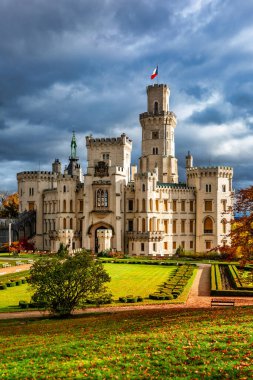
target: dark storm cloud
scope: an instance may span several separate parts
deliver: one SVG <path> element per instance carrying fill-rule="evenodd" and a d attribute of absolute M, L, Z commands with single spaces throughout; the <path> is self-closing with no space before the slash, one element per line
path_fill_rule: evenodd
<path fill-rule="evenodd" d="M 150 83 L 149 76 L 155 65 L 159 64 L 160 82 L 169 83 L 171 90 L 171 109 L 176 111 L 178 118 L 176 133 L 176 151 L 182 175 L 185 155 L 191 149 L 196 165 L 206 165 L 216 163 L 234 164 L 236 183 L 246 183 L 246 174 L 253 172 L 250 157 L 253 147 L 251 132 L 253 121 L 252 106 L 252 65 L 253 51 L 251 44 L 253 33 L 251 16 L 253 9 L 251 2 L 220 0 L 184 0 L 180 2 L 152 2 L 148 0 L 135 1 L 97 0 L 63 0 L 56 2 L 45 0 L 2 0 L 0 4 L 0 119 L 1 141 L 0 158 L 2 163 L 0 173 L 4 179 L 3 183 L 10 189 L 15 189 L 15 173 L 22 170 L 50 169 L 50 162 L 57 156 L 65 163 L 69 154 L 69 145 L 73 128 L 77 132 L 79 155 L 84 165 L 85 155 L 84 136 L 91 133 L 95 136 L 114 136 L 126 132 L 133 140 L 133 162 L 140 156 L 140 129 L 137 115 L 146 110 L 146 85 Z M 249 163 L 246 170 L 243 165 L 245 161 Z"/>

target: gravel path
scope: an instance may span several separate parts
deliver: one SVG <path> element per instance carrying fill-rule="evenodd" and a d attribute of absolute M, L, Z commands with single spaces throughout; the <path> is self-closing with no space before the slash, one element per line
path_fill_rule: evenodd
<path fill-rule="evenodd" d="M 107 307 L 97 307 L 74 311 L 74 314 L 78 315 L 82 314 L 99 313 L 110 313 L 133 310 L 156 309 L 179 309 L 192 308 L 196 309 L 203 308 L 210 308 L 211 299 L 210 294 L 210 276 L 211 264 L 199 264 L 197 274 L 195 278 L 186 303 L 182 304 L 171 304 L 153 305 L 137 306 Z M 0 313 L 0 319 L 32 318 L 37 317 L 45 317 L 49 315 L 49 312 L 32 311 L 27 312 Z M 233 297 L 236 306 L 253 305 L 253 297 L 244 297 L 246 298 Z M 4 269 L 5 274 L 9 269 L 11 271 L 7 273 L 16 273 L 12 270 L 15 268 L 17 271 L 29 269 L 30 265 L 24 265 L 17 268 L 16 267 L 5 268 Z M 226 299 L 226 297 L 214 297 L 217 299 L 219 298 Z M 2 273 L 3 269 L 0 269 L 0 276 Z"/>

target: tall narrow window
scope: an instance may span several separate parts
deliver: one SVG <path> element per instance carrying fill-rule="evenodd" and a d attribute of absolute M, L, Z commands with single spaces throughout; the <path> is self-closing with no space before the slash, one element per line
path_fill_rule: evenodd
<path fill-rule="evenodd" d="M 133 211 L 133 200 L 131 199 L 129 200 L 128 201 L 128 211 Z"/>
<path fill-rule="evenodd" d="M 142 212 L 145 212 L 146 210 L 146 203 L 145 199 L 142 199 Z"/>
<path fill-rule="evenodd" d="M 209 217 L 207 217 L 204 222 L 204 233 L 206 234 L 213 233 L 213 222 L 211 218 Z"/>
<path fill-rule="evenodd" d="M 184 212 L 185 212 L 185 200 L 182 200 L 181 203 L 181 211 Z"/>
<path fill-rule="evenodd" d="M 194 203 L 191 199 L 190 204 L 190 212 L 193 212 L 194 210 Z"/>
<path fill-rule="evenodd" d="M 146 225 L 145 220 L 143 217 L 142 222 L 142 232 L 145 232 Z"/>
<path fill-rule="evenodd" d="M 158 114 L 158 103 L 156 100 L 154 103 L 154 114 Z"/>
<path fill-rule="evenodd" d="M 206 184 L 206 192 L 209 193 L 211 192 L 211 184 Z"/>
<path fill-rule="evenodd" d="M 70 229 L 73 229 L 73 220 L 74 219 L 70 218 Z"/>
<path fill-rule="evenodd" d="M 181 220 L 181 233 L 183 233 L 184 235 L 185 231 L 185 220 Z"/>
<path fill-rule="evenodd" d="M 70 200 L 70 212 L 73 212 L 73 200 Z"/>
<path fill-rule="evenodd" d="M 63 212 L 66 212 L 66 200 L 63 200 Z"/>
<path fill-rule="evenodd" d="M 177 211 L 177 200 L 173 200 L 173 211 Z"/>
<path fill-rule="evenodd" d="M 145 192 L 145 184 L 142 184 L 142 192 Z"/>
<path fill-rule="evenodd" d="M 149 208 L 152 213 L 153 210 L 153 201 L 151 198 L 149 201 Z"/>
<path fill-rule="evenodd" d="M 177 231 L 177 221 L 175 220 L 173 220 L 173 233 L 176 233 Z"/>

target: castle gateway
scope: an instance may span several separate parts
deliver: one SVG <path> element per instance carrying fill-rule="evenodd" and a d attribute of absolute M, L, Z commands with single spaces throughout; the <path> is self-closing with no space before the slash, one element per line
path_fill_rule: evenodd
<path fill-rule="evenodd" d="M 74 133 L 71 142 L 71 152 L 68 165 L 63 172 L 58 158 L 52 163 L 52 171 L 21 172 L 17 174 L 20 203 L 20 212 L 36 209 L 36 234 L 34 238 L 36 249 L 57 251 L 61 242 L 73 249 L 82 247 L 97 252 L 109 249 L 135 255 L 154 255 L 170 256 L 174 254 L 179 246 L 188 251 L 205 252 L 219 245 L 229 244 L 228 234 L 230 230 L 233 168 L 223 166 L 213 167 L 194 167 L 190 152 L 186 157 L 186 174 L 187 182 L 183 184 L 178 182 L 178 168 L 175 153 L 175 144 L 174 133 L 177 121 L 174 113 L 169 110 L 169 88 L 165 84 L 147 86 L 147 111 L 139 115 L 142 132 L 142 145 L 138 168 L 131 164 L 132 141 L 123 133 L 119 138 L 100 138 L 86 137 L 87 159 L 87 171 L 84 175 L 76 153 L 77 144 Z"/>

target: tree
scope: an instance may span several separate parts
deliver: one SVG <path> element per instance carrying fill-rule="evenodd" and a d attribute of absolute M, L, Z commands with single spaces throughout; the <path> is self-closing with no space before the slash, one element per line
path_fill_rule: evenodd
<path fill-rule="evenodd" d="M 46 310 L 50 310 L 54 315 L 63 316 L 68 316 L 78 307 L 82 308 L 87 300 L 98 295 L 104 297 L 107 291 L 104 284 L 111 279 L 104 269 L 102 263 L 94 260 L 90 253 L 84 250 L 70 256 L 67 252 L 63 253 L 62 246 L 57 254 L 41 258 L 32 265 L 30 282 L 35 291 L 33 299 L 36 303 L 44 304 Z"/>
<path fill-rule="evenodd" d="M 233 258 L 241 258 L 242 263 L 253 260 L 253 186 L 250 187 L 245 189 L 240 190 L 236 193 L 235 200 L 234 213 L 237 217 L 232 222 L 230 235 L 231 241 L 231 245 L 219 248 L 221 253 L 225 253 L 228 257 Z"/>
<path fill-rule="evenodd" d="M 19 204 L 19 200 L 18 193 L 9 194 L 5 192 L 0 194 L 0 217 L 5 218 L 15 218 L 18 216 Z"/>

